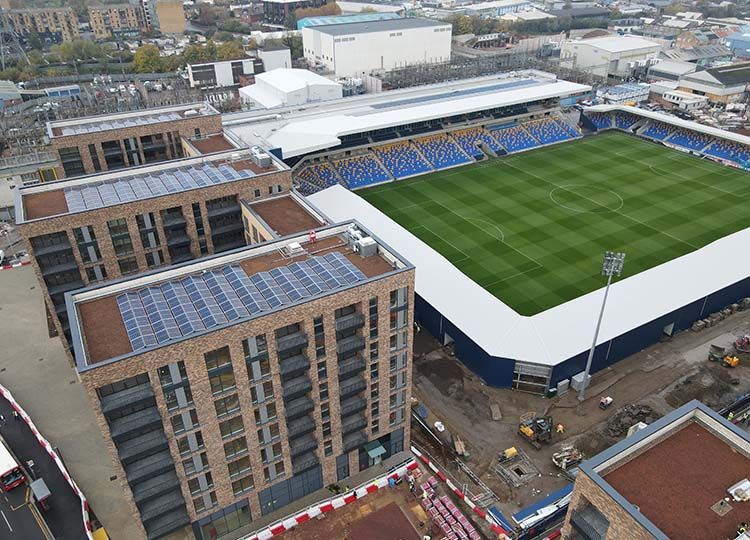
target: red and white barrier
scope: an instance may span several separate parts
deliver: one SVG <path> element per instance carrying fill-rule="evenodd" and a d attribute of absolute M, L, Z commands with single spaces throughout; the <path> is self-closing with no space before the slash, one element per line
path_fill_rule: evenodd
<path fill-rule="evenodd" d="M 418 463 L 411 457 L 391 472 L 387 474 L 365 483 L 343 495 L 321 501 L 299 513 L 287 517 L 261 530 L 244 537 L 240 540 L 266 540 L 283 533 L 322 514 L 330 512 L 361 499 L 367 495 L 388 486 L 390 479 L 396 480 L 405 476 L 409 470 L 417 469 Z"/>
<path fill-rule="evenodd" d="M 498 535 L 497 539 L 510 540 L 510 533 L 507 531 L 492 518 L 491 515 L 478 506 L 459 489 L 427 456 L 412 446 L 410 451 L 431 470 L 435 473 L 435 475 L 449 487 L 457 497 L 463 501 L 474 513 L 489 524 L 492 531 Z"/>
<path fill-rule="evenodd" d="M 82 517 L 86 534 L 89 540 L 93 540 L 92 531 L 92 526 L 89 514 L 89 505 L 86 498 L 70 475 L 58 454 L 54 451 L 52 446 L 38 430 L 30 417 L 13 397 L 10 391 L 0 384 L 0 395 L 5 398 L 27 424 L 39 443 L 45 450 L 57 466 L 61 473 L 72 489 L 75 494 L 79 497 L 81 505 Z"/>
<path fill-rule="evenodd" d="M 7 264 L 0 266 L 0 270 L 7 270 L 31 264 L 31 261 L 25 261 L 23 262 L 19 262 L 11 264 Z"/>

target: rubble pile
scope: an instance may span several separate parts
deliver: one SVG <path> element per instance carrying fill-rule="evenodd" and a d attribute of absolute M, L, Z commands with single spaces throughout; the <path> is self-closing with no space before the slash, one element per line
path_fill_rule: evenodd
<path fill-rule="evenodd" d="M 631 404 L 620 409 L 607 421 L 606 432 L 610 437 L 616 438 L 627 434 L 629 428 L 639 422 L 650 424 L 660 416 L 648 405 L 641 405 Z"/>

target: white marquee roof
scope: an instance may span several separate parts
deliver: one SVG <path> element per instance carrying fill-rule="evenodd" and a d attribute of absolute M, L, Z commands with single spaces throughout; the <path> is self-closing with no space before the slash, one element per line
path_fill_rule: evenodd
<path fill-rule="evenodd" d="M 354 193 L 340 186 L 334 186 L 308 197 L 309 201 L 335 222 L 356 218 L 382 240 L 411 261 L 416 267 L 416 292 L 490 355 L 551 366 L 556 365 L 590 348 L 595 322 L 604 292 L 600 289 L 530 317 L 520 315 L 466 276 L 441 255 Z M 598 341 L 604 343 L 687 304 L 748 277 L 750 273 L 750 229 L 745 229 L 716 241 L 698 250 L 613 284 Z M 730 259 L 733 264 L 716 264 Z"/>

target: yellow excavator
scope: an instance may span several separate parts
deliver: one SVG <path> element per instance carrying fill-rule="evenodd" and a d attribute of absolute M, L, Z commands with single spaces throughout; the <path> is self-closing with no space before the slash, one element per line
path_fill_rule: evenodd
<path fill-rule="evenodd" d="M 519 434 L 524 438 L 538 450 L 541 449 L 543 443 L 549 442 L 551 438 L 553 421 L 551 416 L 539 416 L 535 413 L 531 412 L 525 414 L 520 417 L 519 428 Z"/>

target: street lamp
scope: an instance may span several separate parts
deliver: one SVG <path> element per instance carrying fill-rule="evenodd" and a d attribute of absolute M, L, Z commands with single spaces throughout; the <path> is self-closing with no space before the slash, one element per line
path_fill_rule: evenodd
<path fill-rule="evenodd" d="M 595 350 L 598 336 L 611 282 L 613 276 L 620 276 L 624 265 L 625 253 L 615 253 L 610 251 L 606 251 L 602 263 L 601 273 L 608 278 L 600 311 L 596 326 L 592 344 L 589 353 L 582 383 L 579 389 L 578 401 L 583 402 L 585 398 L 585 392 Z"/>

